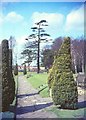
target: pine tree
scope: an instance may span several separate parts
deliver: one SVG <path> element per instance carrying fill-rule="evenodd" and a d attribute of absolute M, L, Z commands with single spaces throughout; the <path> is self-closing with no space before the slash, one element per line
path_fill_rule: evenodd
<path fill-rule="evenodd" d="M 56 56 L 55 64 L 54 69 L 55 67 L 54 72 L 53 82 L 52 91 L 52 98 L 55 105 L 61 105 L 61 108 L 70 109 L 76 109 L 77 107 L 78 98 L 77 85 L 75 81 L 74 82 L 73 74 L 71 70 L 71 60 L 70 45 L 70 38 L 68 37 L 69 38 L 65 38 L 63 44 L 62 44 L 60 49 L 59 50 L 57 58 Z"/>

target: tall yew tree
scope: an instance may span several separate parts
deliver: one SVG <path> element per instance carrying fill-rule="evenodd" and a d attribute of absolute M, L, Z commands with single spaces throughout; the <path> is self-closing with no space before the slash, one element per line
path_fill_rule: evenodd
<path fill-rule="evenodd" d="M 10 98 L 10 92 L 9 79 L 9 50 L 8 41 L 7 40 L 3 40 L 2 43 L 2 111 L 7 111 L 9 109 L 10 103 L 9 96 Z"/>
<path fill-rule="evenodd" d="M 15 83 L 12 71 L 12 49 L 9 49 L 9 78 L 10 84 L 9 82 L 10 92 L 10 97 L 9 100 L 10 98 L 10 103 L 12 103 L 14 99 L 15 95 Z"/>
<path fill-rule="evenodd" d="M 15 84 L 12 72 L 12 50 L 10 49 L 9 51 L 9 47 L 8 40 L 7 41 L 6 39 L 2 41 L 2 111 L 4 112 L 9 110 L 10 105 L 13 101 L 15 96 Z"/>
<path fill-rule="evenodd" d="M 55 59 L 56 59 L 55 62 L 54 66 L 52 67 L 55 67 L 53 80 L 52 93 L 52 98 L 55 105 L 61 105 L 61 108 L 68 109 L 75 109 L 77 108 L 78 96 L 77 85 L 75 81 L 74 82 L 73 74 L 71 70 L 71 60 L 70 45 L 70 38 L 68 37 L 66 38 L 65 38 L 59 50 L 58 55 Z"/>

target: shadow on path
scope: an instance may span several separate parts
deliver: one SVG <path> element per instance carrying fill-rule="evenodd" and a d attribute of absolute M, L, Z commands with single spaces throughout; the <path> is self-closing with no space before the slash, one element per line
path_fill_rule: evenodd
<path fill-rule="evenodd" d="M 25 94 L 17 95 L 17 98 L 21 98 L 25 97 L 29 96 L 27 97 L 37 95 L 39 93 L 33 93 L 31 94 Z"/>
<path fill-rule="evenodd" d="M 50 106 L 54 104 L 51 102 L 52 103 L 42 104 L 30 106 L 20 107 L 17 108 L 17 112 L 16 113 L 17 115 L 24 114 L 30 112 L 34 112 L 38 110 L 41 110 L 42 109 Z"/>
<path fill-rule="evenodd" d="M 85 108 L 86 106 L 86 101 L 81 101 L 83 102 L 78 102 L 78 107 L 81 108 Z"/>

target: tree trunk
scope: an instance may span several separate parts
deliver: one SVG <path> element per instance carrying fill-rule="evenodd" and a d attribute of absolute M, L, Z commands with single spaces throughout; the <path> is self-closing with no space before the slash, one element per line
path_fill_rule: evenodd
<path fill-rule="evenodd" d="M 52 97 L 52 89 L 48 90 L 50 91 L 50 97 Z"/>
<path fill-rule="evenodd" d="M 84 57 L 82 57 L 82 72 L 83 74 L 85 70 L 84 66 L 85 68 L 84 63 Z"/>
<path fill-rule="evenodd" d="M 77 74 L 77 67 L 75 55 L 74 56 L 74 62 L 75 74 Z"/>

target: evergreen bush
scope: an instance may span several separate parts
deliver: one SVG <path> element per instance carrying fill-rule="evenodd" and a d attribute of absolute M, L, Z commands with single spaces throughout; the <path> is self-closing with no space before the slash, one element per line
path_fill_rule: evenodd
<path fill-rule="evenodd" d="M 76 82 L 75 82 L 72 74 L 74 73 L 71 72 L 64 72 L 60 75 L 62 76 L 58 79 L 58 82 L 55 82 L 52 88 L 52 95 L 53 101 L 55 105 L 61 105 L 61 108 L 66 109 L 76 109 L 77 107 L 77 103 L 78 101 L 77 96 L 78 98 L 77 86 Z"/>
<path fill-rule="evenodd" d="M 18 74 L 18 64 L 16 62 L 16 65 L 14 67 L 14 75 L 17 76 Z"/>
<path fill-rule="evenodd" d="M 24 65 L 24 69 L 23 74 L 26 75 L 27 74 L 26 65 L 25 63 Z"/>
<path fill-rule="evenodd" d="M 48 85 L 49 89 L 51 89 L 53 84 L 54 78 L 54 72 L 55 72 L 53 68 L 55 68 L 53 67 L 50 69 L 49 70 L 48 81 Z"/>
<path fill-rule="evenodd" d="M 15 83 L 12 71 L 12 49 L 9 49 L 9 75 L 10 85 L 9 83 L 10 87 L 10 103 L 12 103 L 14 99 L 15 95 Z"/>
<path fill-rule="evenodd" d="M 9 50 L 8 41 L 7 40 L 3 40 L 2 43 L 2 111 L 7 111 L 9 108 L 10 104 L 10 100 L 9 99 L 10 93 L 9 80 Z"/>
<path fill-rule="evenodd" d="M 58 53 L 58 57 L 56 57 L 55 64 L 54 69 L 55 67 L 53 80 L 52 93 L 52 98 L 55 105 L 61 105 L 61 108 L 70 109 L 75 109 L 77 108 L 78 96 L 77 85 L 75 81 L 74 82 L 73 74 L 71 70 L 71 60 L 70 45 L 70 38 L 68 37 L 69 38 L 65 38 L 63 44 L 62 42 L 61 48 L 60 48 Z"/>
<path fill-rule="evenodd" d="M 55 74 L 56 73 L 57 73 L 56 63 L 57 57 L 58 56 L 56 52 L 56 55 L 54 57 L 54 61 L 52 66 L 51 69 L 49 69 L 48 81 L 48 85 L 49 89 L 51 89 L 53 85 Z"/>

